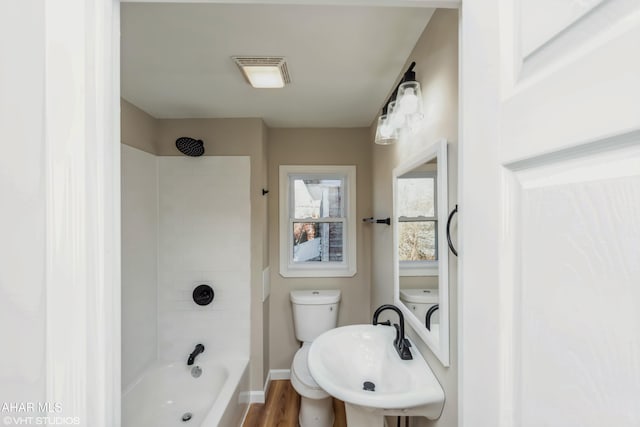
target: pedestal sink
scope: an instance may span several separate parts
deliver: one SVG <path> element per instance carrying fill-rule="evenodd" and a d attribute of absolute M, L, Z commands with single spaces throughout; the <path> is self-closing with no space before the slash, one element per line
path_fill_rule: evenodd
<path fill-rule="evenodd" d="M 366 324 L 346 326 L 330 330 L 314 340 L 309 350 L 308 363 L 310 373 L 318 384 L 329 394 L 345 402 L 348 427 L 383 427 L 385 415 L 422 416 L 433 419 L 440 417 L 444 403 L 444 392 L 427 363 L 416 349 L 412 346 L 413 360 L 401 360 L 393 345 L 396 331 L 392 326 Z"/>

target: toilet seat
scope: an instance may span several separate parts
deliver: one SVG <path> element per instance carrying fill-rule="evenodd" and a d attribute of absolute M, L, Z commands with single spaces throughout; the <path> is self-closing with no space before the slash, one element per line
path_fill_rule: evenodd
<path fill-rule="evenodd" d="M 302 396 L 313 399 L 321 399 L 329 397 L 329 394 L 324 391 L 316 382 L 311 375 L 308 366 L 308 354 L 310 346 L 310 343 L 304 343 L 302 348 L 301 348 L 296 352 L 291 369 L 291 382 L 295 390 Z"/>

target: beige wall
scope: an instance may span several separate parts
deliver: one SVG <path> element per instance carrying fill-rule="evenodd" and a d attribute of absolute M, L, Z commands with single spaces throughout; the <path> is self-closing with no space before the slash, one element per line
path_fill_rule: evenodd
<path fill-rule="evenodd" d="M 151 154 L 157 154 L 157 148 L 156 144 L 157 138 L 157 127 L 158 121 L 147 113 L 125 100 L 121 98 L 121 142 L 129 146 L 134 147 Z"/>
<path fill-rule="evenodd" d="M 299 346 L 295 338 L 289 292 L 295 289 L 340 289 L 342 293 L 338 319 L 340 325 L 359 323 L 366 323 L 370 321 L 370 295 L 371 231 L 372 227 L 388 227 L 384 225 L 363 224 L 361 218 L 371 216 L 371 141 L 369 128 L 352 128 L 350 129 L 270 129 L 269 134 L 269 179 L 270 185 L 269 208 L 270 260 L 271 267 L 270 328 L 270 369 L 289 369 L 294 355 Z M 346 278 L 284 278 L 279 273 L 279 211 L 278 173 L 280 165 L 324 165 L 356 165 L 357 197 L 356 219 L 357 235 L 357 275 Z"/>
<path fill-rule="evenodd" d="M 436 289 L 438 288 L 438 276 L 400 276 L 400 289 L 421 289 L 423 288 Z"/>
<path fill-rule="evenodd" d="M 416 60 L 416 77 L 420 81 L 425 105 L 425 125 L 419 135 L 406 138 L 391 146 L 375 146 L 373 150 L 373 197 L 374 213 L 376 217 L 392 216 L 392 171 L 399 164 L 408 159 L 419 150 L 443 137 L 449 140 L 449 209 L 457 203 L 458 80 L 458 18 L 456 10 L 437 10 L 408 59 L 408 63 Z M 440 420 L 430 422 L 423 418 L 415 419 L 411 426 L 428 425 L 443 427 L 454 427 L 458 425 L 457 414 L 457 382 L 458 368 L 457 345 L 457 259 L 450 254 L 449 258 L 450 296 L 450 341 L 451 367 L 445 368 L 413 332 L 408 332 L 438 378 L 445 391 L 446 399 L 444 410 Z M 376 228 L 372 236 L 373 246 L 371 310 L 384 303 L 393 302 L 392 237 L 390 230 Z"/>

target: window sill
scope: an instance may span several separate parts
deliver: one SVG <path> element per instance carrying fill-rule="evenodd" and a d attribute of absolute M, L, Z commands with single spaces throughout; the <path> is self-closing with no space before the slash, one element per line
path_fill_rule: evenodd
<path fill-rule="evenodd" d="M 329 266 L 324 267 L 324 268 L 313 265 L 297 265 L 293 266 L 290 265 L 286 266 L 281 266 L 280 273 L 282 277 L 353 277 L 357 272 L 355 268 L 344 268 Z"/>
<path fill-rule="evenodd" d="M 439 276 L 439 266 L 437 261 L 433 262 L 400 262 L 399 271 L 399 275 L 403 277 L 430 276 Z"/>

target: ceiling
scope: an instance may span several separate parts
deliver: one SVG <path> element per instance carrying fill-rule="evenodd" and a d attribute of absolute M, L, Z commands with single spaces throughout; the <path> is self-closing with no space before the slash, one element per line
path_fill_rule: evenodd
<path fill-rule="evenodd" d="M 205 118 L 262 117 L 270 127 L 361 127 L 370 125 L 396 84 L 410 53 L 434 11 L 428 8 L 344 6 L 215 4 L 123 3 L 121 22 L 122 41 L 121 54 L 122 97 L 157 118 Z M 285 56 L 292 82 L 283 89 L 252 89 L 230 57 L 240 55 Z"/>

